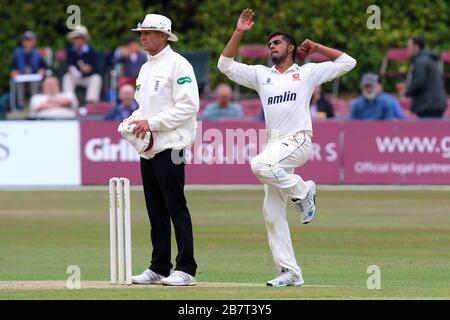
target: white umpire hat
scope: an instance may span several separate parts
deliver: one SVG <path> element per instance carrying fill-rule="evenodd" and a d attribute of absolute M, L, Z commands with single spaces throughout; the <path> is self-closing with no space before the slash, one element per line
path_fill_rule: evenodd
<path fill-rule="evenodd" d="M 169 35 L 168 41 L 178 41 L 177 36 L 171 32 L 171 26 L 172 24 L 170 19 L 162 15 L 156 14 L 147 14 L 145 17 L 143 22 L 139 22 L 136 29 L 131 29 L 131 31 L 152 31 L 150 30 L 162 32 Z"/>

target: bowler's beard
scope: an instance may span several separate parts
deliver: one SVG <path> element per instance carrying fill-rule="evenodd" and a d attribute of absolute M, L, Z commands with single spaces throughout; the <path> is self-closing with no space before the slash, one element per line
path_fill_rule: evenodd
<path fill-rule="evenodd" d="M 271 57 L 272 62 L 276 65 L 282 64 L 288 57 L 288 53 L 287 52 L 281 56 L 277 57 Z"/>

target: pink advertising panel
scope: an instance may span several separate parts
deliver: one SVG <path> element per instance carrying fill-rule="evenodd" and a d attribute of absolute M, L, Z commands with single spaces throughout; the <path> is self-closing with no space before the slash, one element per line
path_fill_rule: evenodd
<path fill-rule="evenodd" d="M 376 183 L 399 184 L 450 184 L 450 122 L 442 121 L 415 121 L 413 122 L 346 122 L 343 127 L 345 132 L 343 159 L 345 172 L 344 177 L 344 183 L 364 183 L 371 184 Z"/>
<path fill-rule="evenodd" d="M 326 122 L 319 122 L 313 123 L 313 135 L 311 153 L 308 162 L 299 168 L 297 168 L 295 172 L 299 174 L 304 180 L 312 179 L 318 183 L 335 184 L 340 182 L 341 155 L 342 145 L 341 147 L 340 131 L 341 123 L 333 121 L 328 121 Z"/>
<path fill-rule="evenodd" d="M 186 184 L 258 184 L 259 182 L 250 169 L 250 160 L 262 150 L 266 141 L 266 132 L 264 128 L 264 123 L 259 123 L 243 121 L 229 121 L 225 122 L 199 122 L 199 126 L 196 139 L 191 149 L 186 152 Z M 113 176 L 124 176 L 129 178 L 133 184 L 141 184 L 139 165 L 139 159 L 132 146 L 117 133 L 118 122 L 81 122 L 81 149 L 82 181 L 83 185 L 106 184 L 109 178 Z M 310 161 L 296 171 L 306 179 L 314 178 L 318 183 L 338 183 L 340 167 L 340 147 L 339 140 L 340 124 L 336 122 L 316 122 L 314 126 L 314 135 Z"/>
<path fill-rule="evenodd" d="M 111 177 L 125 177 L 129 178 L 132 184 L 141 184 L 139 162 L 139 158 L 135 150 L 130 143 L 123 139 L 117 131 L 118 123 L 114 122 L 92 121 L 80 123 L 80 136 L 81 170 L 82 172 L 81 177 L 83 185 L 106 185 Z"/>

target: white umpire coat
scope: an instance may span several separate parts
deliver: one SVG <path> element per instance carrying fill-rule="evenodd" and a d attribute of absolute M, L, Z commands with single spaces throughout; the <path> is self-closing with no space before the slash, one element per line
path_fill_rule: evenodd
<path fill-rule="evenodd" d="M 151 149 L 138 155 L 143 158 L 148 159 L 152 158 L 158 153 L 167 149 L 181 150 L 190 146 L 195 138 L 197 127 L 196 115 L 199 109 L 199 97 L 198 88 L 193 68 L 189 62 L 179 54 L 174 52 L 168 44 L 161 52 L 154 56 L 148 55 L 148 60 L 141 68 L 136 83 L 135 99 L 139 105 L 139 109 L 134 112 L 129 118 L 141 120 L 147 120 L 153 135 L 154 143 Z"/>

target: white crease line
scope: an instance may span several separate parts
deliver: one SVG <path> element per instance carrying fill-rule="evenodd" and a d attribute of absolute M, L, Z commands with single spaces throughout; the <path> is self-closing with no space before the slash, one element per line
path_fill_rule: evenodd
<path fill-rule="evenodd" d="M 0 290 L 52 290 L 67 289 L 65 281 L 0 281 Z M 167 287 L 158 285 L 113 285 L 106 281 L 81 281 L 80 285 L 81 289 L 109 289 L 144 288 L 148 289 L 175 288 L 193 288 L 191 287 L 181 287 L 171 286 Z M 267 286 L 263 283 L 244 283 L 222 282 L 203 282 L 199 281 L 196 287 L 201 288 L 222 288 L 220 287 L 228 288 L 266 288 Z M 363 288 L 365 287 L 348 286 L 318 285 L 302 285 L 302 287 L 321 288 Z"/>

